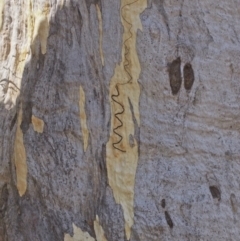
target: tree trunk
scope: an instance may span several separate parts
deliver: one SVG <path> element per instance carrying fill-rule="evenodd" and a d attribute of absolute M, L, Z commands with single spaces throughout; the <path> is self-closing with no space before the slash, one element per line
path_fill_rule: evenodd
<path fill-rule="evenodd" d="M 240 235 L 240 136 L 239 132 L 240 124 L 240 6 L 238 0 L 228 1 L 169 0 L 0 0 L 0 155 L 0 241 L 155 241 L 164 240 L 179 241 L 238 240 Z"/>

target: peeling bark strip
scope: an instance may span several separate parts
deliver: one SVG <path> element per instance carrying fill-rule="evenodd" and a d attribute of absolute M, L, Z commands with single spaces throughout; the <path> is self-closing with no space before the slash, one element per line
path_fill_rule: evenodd
<path fill-rule="evenodd" d="M 236 196 L 233 192 L 230 196 L 230 201 L 233 213 L 237 213 L 238 209 L 238 205 L 237 201 Z"/>
<path fill-rule="evenodd" d="M 88 145 L 89 131 L 87 125 L 87 118 L 85 110 L 85 94 L 83 89 L 80 85 L 80 89 L 79 94 L 80 94 L 79 101 L 80 120 L 81 124 L 81 128 L 83 137 L 84 151 L 86 151 Z"/>
<path fill-rule="evenodd" d="M 134 116 L 140 126 L 139 104 L 140 88 L 138 83 L 138 79 L 141 71 L 141 67 L 139 61 L 136 48 L 137 29 L 143 30 L 139 16 L 147 6 L 147 0 L 121 0 L 121 21 L 124 27 L 122 53 L 122 62 L 116 66 L 114 75 L 110 83 L 110 87 L 111 119 L 111 131 L 108 144 L 107 142 L 107 166 L 109 183 L 113 191 L 115 201 L 122 206 L 125 220 L 125 230 L 127 239 L 130 240 L 131 228 L 133 224 L 134 212 L 133 208 L 134 194 L 135 177 L 138 159 L 138 142 L 133 138 L 134 145 L 130 145 L 129 140 L 129 135 L 134 136 L 134 122 L 131 111 L 129 101 L 129 99 L 133 107 Z"/>
<path fill-rule="evenodd" d="M 26 191 L 27 187 L 27 172 L 26 153 L 25 148 L 23 140 L 23 135 L 20 125 L 21 127 L 22 117 L 22 107 L 20 107 L 20 110 L 18 115 L 17 128 L 15 141 L 14 152 L 15 165 L 16 169 L 17 181 L 17 188 L 20 196 L 23 196 Z"/>
<path fill-rule="evenodd" d="M 104 57 L 102 45 L 103 41 L 103 28 L 102 23 L 103 25 L 102 20 L 102 14 L 98 4 L 96 6 L 98 18 L 99 28 L 99 48 L 102 64 L 103 67 L 104 65 Z"/>
<path fill-rule="evenodd" d="M 190 90 L 191 89 L 194 82 L 194 72 L 190 63 L 186 63 L 188 64 L 185 64 L 183 71 L 184 79 L 184 86 L 186 90 Z"/>
<path fill-rule="evenodd" d="M 173 96 L 174 95 L 175 95 L 179 92 L 181 85 L 182 81 L 181 74 L 181 60 L 179 56 L 178 58 L 173 61 L 169 66 L 169 74 L 170 84 Z"/>

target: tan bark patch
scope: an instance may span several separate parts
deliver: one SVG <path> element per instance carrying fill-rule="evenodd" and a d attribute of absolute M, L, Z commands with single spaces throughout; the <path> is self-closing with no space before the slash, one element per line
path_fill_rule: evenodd
<path fill-rule="evenodd" d="M 101 225 L 100 225 L 98 216 L 96 216 L 96 220 L 94 222 L 94 229 L 97 240 L 98 241 L 107 241 L 107 240 L 104 234 L 104 231 Z"/>
<path fill-rule="evenodd" d="M 85 232 L 84 232 L 79 228 L 73 224 L 74 235 L 72 238 L 69 234 L 65 234 L 64 239 L 64 241 L 95 241 L 95 239 L 90 236 L 89 233 Z"/>
<path fill-rule="evenodd" d="M 126 235 L 128 240 L 130 239 L 131 229 L 133 224 L 134 212 L 133 208 L 135 177 L 138 159 L 138 144 L 134 137 L 134 122 L 129 101 L 129 99 L 133 108 L 133 112 L 138 125 L 140 125 L 139 104 L 140 89 L 138 81 L 141 69 L 136 49 L 136 40 L 137 30 L 142 28 L 139 16 L 147 6 L 147 0 L 139 0 L 135 1 L 131 0 L 121 0 L 121 20 L 124 28 L 122 52 L 122 61 L 120 65 L 116 66 L 114 75 L 110 83 L 110 99 L 112 116 L 111 117 L 111 131 L 108 144 L 107 142 L 107 167 L 109 183 L 113 191 L 114 197 L 117 203 L 122 205 L 124 214 Z M 129 136 L 132 135 L 131 142 L 129 144 Z"/>
<path fill-rule="evenodd" d="M 72 238 L 69 234 L 65 234 L 64 239 L 64 241 L 95 241 L 95 239 L 94 238 L 90 236 L 88 232 L 84 232 L 79 228 L 73 224 L 73 228 L 74 234 Z M 96 216 L 96 220 L 94 222 L 94 229 L 97 241 L 107 241 L 107 240 L 104 234 L 104 231 L 99 222 L 99 220 L 98 216 Z"/>
<path fill-rule="evenodd" d="M 26 191 L 27 187 L 27 172 L 26 153 L 25 148 L 23 140 L 23 135 L 22 131 L 20 127 L 22 120 L 22 109 L 21 107 L 18 115 L 17 128 L 15 141 L 14 150 L 14 155 L 16 171 L 17 181 L 17 188 L 20 196 L 23 196 Z"/>
<path fill-rule="evenodd" d="M 32 118 L 31 118 L 34 131 L 38 132 L 39 133 L 43 133 L 44 127 L 44 121 L 40 119 L 33 115 L 32 114 Z"/>

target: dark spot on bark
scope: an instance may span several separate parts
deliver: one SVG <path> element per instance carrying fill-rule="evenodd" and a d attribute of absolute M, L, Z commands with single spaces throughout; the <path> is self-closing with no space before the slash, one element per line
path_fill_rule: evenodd
<path fill-rule="evenodd" d="M 131 102 L 130 98 L 128 98 L 130 108 L 132 115 L 132 117 L 134 125 L 134 136 L 133 134 L 134 139 L 138 142 L 136 143 L 139 143 L 138 148 L 138 155 L 140 152 L 140 143 L 141 145 L 140 140 L 140 127 L 138 126 L 137 119 L 135 117 L 132 103 Z"/>
<path fill-rule="evenodd" d="M 18 117 L 17 112 L 14 116 L 14 117 L 11 122 L 10 129 L 11 132 L 13 128 L 16 123 L 17 119 L 17 115 Z"/>
<path fill-rule="evenodd" d="M 135 145 L 135 143 L 134 138 L 132 134 L 130 134 L 129 137 L 129 144 L 131 148 L 132 146 L 132 149 Z"/>
<path fill-rule="evenodd" d="M 182 81 L 181 74 L 181 60 L 179 56 L 178 58 L 173 61 L 169 64 L 169 74 L 170 84 L 173 96 L 174 95 L 175 95 L 179 92 L 181 85 Z"/>
<path fill-rule="evenodd" d="M 165 212 L 165 217 L 166 221 L 170 228 L 173 228 L 174 225 L 171 218 L 169 213 L 166 211 Z"/>
<path fill-rule="evenodd" d="M 165 208 L 166 207 L 166 203 L 165 199 L 162 199 L 161 204 L 162 208 Z"/>
<path fill-rule="evenodd" d="M 190 90 L 191 89 L 194 82 L 194 72 L 190 63 L 186 63 L 188 64 L 185 64 L 183 71 L 184 79 L 184 86 L 186 90 Z"/>
<path fill-rule="evenodd" d="M 212 196 L 214 199 L 218 199 L 219 202 L 221 199 L 221 193 L 218 187 L 214 186 L 210 186 L 209 188 Z"/>

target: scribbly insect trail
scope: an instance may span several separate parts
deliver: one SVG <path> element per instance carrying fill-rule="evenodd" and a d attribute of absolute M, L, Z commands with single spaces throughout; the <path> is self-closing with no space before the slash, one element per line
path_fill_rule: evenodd
<path fill-rule="evenodd" d="M 2 79 L 1 81 L 0 79 L 0 83 L 4 83 L 4 81 L 7 85 L 12 84 L 16 89 L 20 91 L 20 87 L 19 89 L 18 87 L 13 81 L 6 79 Z M 13 89 L 14 91 L 14 88 L 12 88 Z M 17 90 L 15 90 L 15 91 L 16 91 Z"/>
<path fill-rule="evenodd" d="M 140 0 L 135 0 L 134 2 L 130 3 L 127 4 L 122 7 L 121 11 L 122 19 L 130 26 L 129 30 L 129 34 L 130 34 L 128 38 L 124 41 L 125 52 L 124 57 L 125 55 L 125 61 L 126 63 L 124 65 L 124 69 L 125 71 L 128 75 L 129 79 L 127 83 L 131 83 L 132 79 L 132 76 L 129 69 L 128 68 L 130 65 L 129 54 L 130 56 L 130 49 L 127 45 L 127 43 L 133 36 L 132 32 L 131 30 L 133 25 L 125 18 L 123 14 L 123 10 L 127 7 L 130 6 L 139 1 Z"/>
<path fill-rule="evenodd" d="M 139 144 L 135 136 L 135 124 L 140 125 L 139 101 L 140 97 L 140 87 L 138 82 L 141 71 L 141 67 L 136 48 L 138 30 L 142 30 L 142 26 L 140 18 L 140 14 L 147 8 L 147 0 L 121 0 L 120 14 L 123 27 L 122 45 L 121 54 L 121 62 L 116 65 L 113 77 L 111 78 L 109 90 L 109 97 L 111 108 L 111 126 L 109 138 L 106 148 L 106 160 L 108 181 L 113 193 L 116 203 L 121 205 L 125 223 L 125 231 L 127 240 L 129 240 L 131 235 L 131 229 L 134 223 L 134 193 L 135 179 L 138 161 L 138 152 Z"/>
<path fill-rule="evenodd" d="M 121 103 L 116 100 L 115 101 L 115 97 L 117 97 L 121 94 L 119 94 L 119 89 L 117 84 L 116 86 L 117 94 L 115 95 L 111 95 L 112 100 L 120 106 L 121 106 L 122 109 L 123 110 L 114 114 L 115 118 L 121 123 L 118 126 L 113 129 L 113 132 L 120 138 L 119 141 L 115 142 L 112 143 L 113 147 L 118 150 L 122 152 L 126 152 L 126 151 L 121 149 L 116 146 L 116 145 L 120 144 L 123 138 L 122 135 L 121 135 L 116 131 L 123 126 L 123 122 L 121 120 L 118 116 L 118 115 L 122 115 L 123 114 L 125 109 L 124 110 L 124 106 Z"/>
<path fill-rule="evenodd" d="M 131 31 L 132 25 L 124 16 L 123 13 L 124 8 L 131 5 L 135 3 L 140 0 L 136 0 L 136 1 L 127 4 L 122 7 L 121 10 L 122 19 L 130 26 L 129 31 L 129 36 L 124 42 L 125 51 L 124 55 L 125 59 L 124 57 L 125 64 L 124 65 L 124 69 L 128 76 L 128 81 L 125 83 L 120 84 L 116 84 L 115 88 L 117 91 L 117 95 L 111 95 L 112 100 L 119 105 L 122 109 L 123 110 L 114 114 L 115 117 L 120 123 L 117 127 L 113 128 L 113 132 L 120 138 L 117 142 L 113 142 L 113 144 L 112 144 L 114 148 L 122 152 L 126 152 L 126 151 L 119 148 L 115 145 L 119 145 L 122 142 L 123 136 L 116 131 L 123 126 L 123 122 L 122 121 L 118 116 L 123 114 L 125 110 L 123 105 L 114 98 L 119 97 L 120 93 L 119 94 L 119 89 L 118 85 L 124 85 L 132 82 L 132 76 L 129 69 L 128 68 L 130 65 L 130 61 L 128 57 L 130 53 L 130 49 L 127 45 L 127 41 L 129 41 L 132 37 L 133 35 Z"/>

